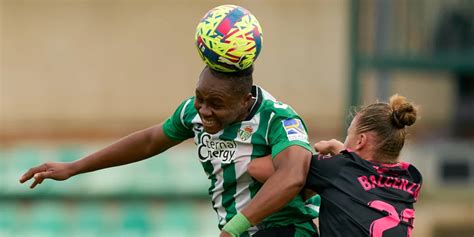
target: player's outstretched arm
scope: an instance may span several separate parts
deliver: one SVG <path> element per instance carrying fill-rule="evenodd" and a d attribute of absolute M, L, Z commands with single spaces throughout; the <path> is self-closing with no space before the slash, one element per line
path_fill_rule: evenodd
<path fill-rule="evenodd" d="M 304 186 L 310 163 L 311 157 L 311 152 L 299 146 L 294 145 L 287 148 L 278 154 L 274 159 L 275 172 L 268 179 L 257 193 L 250 203 L 225 226 L 221 236 L 225 236 L 233 230 L 227 229 L 227 226 L 232 228 L 237 226 L 238 231 L 245 230 L 250 226 L 241 225 L 242 222 L 248 221 L 247 225 L 254 225 L 259 223 L 266 217 L 282 208 L 293 198 L 299 193 Z M 235 219 L 234 223 L 230 223 Z"/>
<path fill-rule="evenodd" d="M 175 145 L 179 144 L 181 141 L 172 140 L 165 135 L 161 124 L 133 133 L 102 149 L 83 158 L 72 162 L 61 163 L 57 162 L 49 162 L 30 169 L 20 177 L 20 183 L 24 183 L 32 178 L 35 179 L 29 188 L 33 188 L 37 185 L 42 183 L 44 179 L 65 180 L 75 175 L 106 168 L 128 164 L 145 159 L 160 153 Z"/>

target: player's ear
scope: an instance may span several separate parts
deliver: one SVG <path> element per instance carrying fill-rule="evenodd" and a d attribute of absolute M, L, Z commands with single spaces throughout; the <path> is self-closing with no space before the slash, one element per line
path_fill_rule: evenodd
<path fill-rule="evenodd" d="M 252 95 L 253 94 L 249 93 L 247 95 L 243 97 L 243 104 L 244 106 L 248 106 L 252 101 Z"/>
<path fill-rule="evenodd" d="M 355 150 L 359 150 L 361 149 L 367 144 L 368 138 L 367 134 L 363 133 L 361 133 L 357 135 L 357 142 L 355 148 Z"/>

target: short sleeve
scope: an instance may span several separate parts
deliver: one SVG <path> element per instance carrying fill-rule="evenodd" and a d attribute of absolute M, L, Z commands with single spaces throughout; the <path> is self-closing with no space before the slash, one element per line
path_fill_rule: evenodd
<path fill-rule="evenodd" d="M 163 125 L 163 129 L 166 136 L 173 140 L 185 140 L 194 136 L 194 133 L 192 129 L 193 125 L 192 124 L 192 120 L 197 113 L 194 108 L 193 105 L 194 98 L 189 98 L 180 104 L 180 105 L 175 111 L 172 116 L 167 119 Z"/>
<path fill-rule="evenodd" d="M 284 117 L 280 116 L 273 119 L 270 124 L 268 137 L 270 145 L 272 148 L 272 157 L 274 157 L 283 150 L 288 147 L 294 145 L 300 146 L 312 152 L 312 148 L 309 143 L 308 139 L 307 130 L 304 124 L 302 119 L 296 116 L 292 117 Z"/>

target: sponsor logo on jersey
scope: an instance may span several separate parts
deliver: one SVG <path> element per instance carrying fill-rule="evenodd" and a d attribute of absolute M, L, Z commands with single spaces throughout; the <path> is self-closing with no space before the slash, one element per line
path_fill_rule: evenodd
<path fill-rule="evenodd" d="M 198 146 L 198 155 L 201 162 L 205 162 L 212 159 L 219 159 L 223 163 L 231 163 L 235 158 L 236 151 L 237 149 L 237 145 L 235 141 L 231 141 L 213 140 L 209 134 L 205 133 L 201 136 L 200 142 Z"/>
<path fill-rule="evenodd" d="M 242 141 L 245 141 L 251 137 L 253 130 L 251 126 L 247 126 L 243 129 L 239 129 L 239 135 Z"/>
<path fill-rule="evenodd" d="M 306 132 L 300 119 L 287 119 L 283 121 L 282 122 L 283 126 L 286 132 L 289 141 L 297 140 L 301 140 L 302 141 L 307 142 L 308 137 Z"/>
<path fill-rule="evenodd" d="M 193 131 L 199 133 L 201 133 L 203 130 L 203 126 L 200 124 L 195 124 L 193 127 Z"/>

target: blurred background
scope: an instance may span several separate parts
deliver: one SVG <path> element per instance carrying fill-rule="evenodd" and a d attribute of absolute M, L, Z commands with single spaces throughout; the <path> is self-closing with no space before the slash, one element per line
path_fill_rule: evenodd
<path fill-rule="evenodd" d="M 1 0 L 0 13 L 0 236 L 218 236 L 217 220 L 207 193 L 208 182 L 194 152 L 194 145 L 188 141 L 156 157 L 134 164 L 77 176 L 65 182 L 46 181 L 33 191 L 17 181 L 28 168 L 46 161 L 71 161 L 90 153 L 134 131 L 151 126 L 166 119 L 182 100 L 194 94 L 194 88 L 203 65 L 194 45 L 194 31 L 197 23 L 208 10 L 219 5 L 232 3 L 247 8 L 259 19 L 264 35 L 263 49 L 256 63 L 254 80 L 280 100 L 292 105 L 306 121 L 312 142 L 331 138 L 344 139 L 348 114 L 353 106 L 386 100 L 394 93 L 402 94 L 421 106 L 421 117 L 409 131 L 410 136 L 402 155 L 404 159 L 416 165 L 424 175 L 424 185 L 416 210 L 414 237 L 473 237 L 474 230 L 474 0 L 276 0 L 242 1 L 182 0 Z"/>

